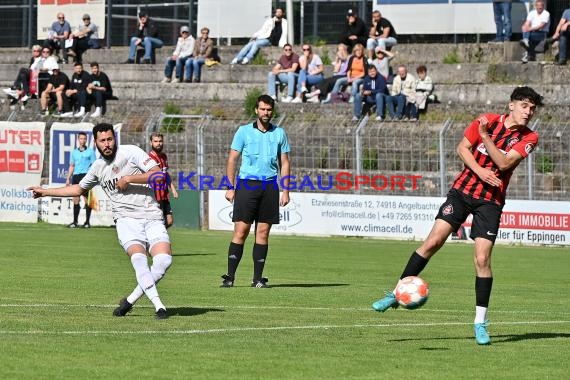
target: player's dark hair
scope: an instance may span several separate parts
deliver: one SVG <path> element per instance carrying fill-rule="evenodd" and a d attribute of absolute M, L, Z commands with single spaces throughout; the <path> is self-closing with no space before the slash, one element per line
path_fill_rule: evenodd
<path fill-rule="evenodd" d="M 265 94 L 263 95 L 262 95 L 257 98 L 256 107 L 257 108 L 259 107 L 259 103 L 262 102 L 266 104 L 269 104 L 273 109 L 275 105 L 275 103 L 274 99 L 270 96 L 266 94 Z"/>
<path fill-rule="evenodd" d="M 116 137 L 115 134 L 114 129 L 112 124 L 106 123 L 97 123 L 93 128 L 93 133 L 94 139 L 97 139 L 97 135 L 98 133 L 102 133 L 110 131 L 112 131 L 114 136 Z"/>
<path fill-rule="evenodd" d="M 537 106 L 542 106 L 543 102 L 542 101 L 543 97 L 536 92 L 535 90 L 530 87 L 526 86 L 522 86 L 515 88 L 510 98 L 511 102 L 516 100 L 521 101 L 529 101 Z"/>
<path fill-rule="evenodd" d="M 84 132 L 82 131 L 78 133 L 78 136 L 86 136 L 87 138 L 87 134 Z"/>
<path fill-rule="evenodd" d="M 150 136 L 150 141 L 152 141 L 154 137 L 160 138 L 164 138 L 162 133 L 157 132 L 153 132 Z"/>

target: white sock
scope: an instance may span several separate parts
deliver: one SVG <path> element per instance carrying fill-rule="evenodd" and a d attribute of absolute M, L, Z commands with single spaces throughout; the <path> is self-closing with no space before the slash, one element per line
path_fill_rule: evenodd
<path fill-rule="evenodd" d="M 165 308 L 160 299 L 158 293 L 155 283 L 154 279 L 148 266 L 147 256 L 142 253 L 136 253 L 131 256 L 131 261 L 132 265 L 135 270 L 137 281 L 139 285 L 143 290 L 146 295 L 153 304 L 156 310 L 160 308 Z"/>
<path fill-rule="evenodd" d="M 80 111 L 78 112 L 83 113 L 85 112 L 85 107 L 81 106 L 83 107 L 80 107 Z"/>
<path fill-rule="evenodd" d="M 159 253 L 153 257 L 153 266 L 149 269 L 156 285 L 163 277 L 165 273 L 170 266 L 172 262 L 172 256 L 169 254 Z M 141 286 L 137 286 L 127 298 L 127 301 L 131 304 L 133 304 L 139 300 L 144 294 L 143 288 Z"/>
<path fill-rule="evenodd" d="M 486 316 L 488 308 L 479 306 L 476 306 L 476 308 L 475 313 L 476 311 L 474 323 L 476 324 L 480 323 L 484 323 L 486 320 Z"/>

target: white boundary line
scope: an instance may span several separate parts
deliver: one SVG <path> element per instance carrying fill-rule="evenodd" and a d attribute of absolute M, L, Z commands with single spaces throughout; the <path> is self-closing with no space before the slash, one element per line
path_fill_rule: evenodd
<path fill-rule="evenodd" d="M 472 325 L 472 323 L 456 322 L 443 322 L 441 323 L 416 323 L 370 324 L 338 325 L 315 325 L 293 326 L 253 327 L 232 328 L 181 330 L 163 330 L 124 331 L 116 330 L 103 331 L 97 330 L 75 330 L 53 331 L 41 331 L 37 330 L 29 331 L 22 331 L 0 330 L 0 335 L 196 335 L 201 334 L 224 333 L 262 331 L 314 330 L 342 329 L 377 328 L 388 328 L 392 327 L 401 328 L 420 328 L 431 327 Z M 493 325 L 541 325 L 568 324 L 570 321 L 560 320 L 562 321 L 516 321 L 494 322 Z"/>
<path fill-rule="evenodd" d="M 345 307 L 321 307 L 299 306 L 275 306 L 253 305 L 168 305 L 169 309 L 185 308 L 192 309 L 226 309 L 281 310 L 336 311 L 347 311 L 358 312 L 362 311 L 371 312 L 374 310 L 370 307 L 357 308 Z M 117 304 L 44 304 L 40 303 L 34 304 L 7 303 L 0 304 L 0 308 L 81 308 L 115 308 Z M 550 315 L 554 314 L 561 315 L 570 315 L 570 311 L 562 311 L 516 310 L 497 310 L 491 309 L 490 313 L 505 314 Z M 453 313 L 457 314 L 468 313 L 473 313 L 473 310 L 457 309 L 432 309 L 424 307 L 422 309 L 410 311 L 415 313 L 420 312 Z M 136 305 L 137 308 L 145 308 L 152 309 L 153 305 Z"/>

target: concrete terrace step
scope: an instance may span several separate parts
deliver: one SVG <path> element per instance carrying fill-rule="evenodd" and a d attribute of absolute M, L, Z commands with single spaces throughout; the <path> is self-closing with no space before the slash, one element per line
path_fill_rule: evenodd
<path fill-rule="evenodd" d="M 246 98 L 247 93 L 255 89 L 265 92 L 265 85 L 260 83 L 189 83 L 170 84 L 131 82 L 119 82 L 113 84 L 114 94 L 121 100 L 112 104 L 120 104 L 124 102 L 159 101 L 242 101 Z M 437 84 L 435 92 L 441 102 L 457 112 L 462 113 L 464 107 L 478 105 L 506 106 L 507 101 L 515 86 L 511 84 L 489 84 L 483 85 L 461 84 Z M 549 106 L 570 106 L 570 85 L 556 85 L 534 84 L 533 88 L 545 97 L 545 103 Z M 7 82 L 0 82 L 3 87 L 7 86 Z M 328 107 L 334 107 L 337 105 L 320 105 Z M 306 105 L 292 105 L 302 107 Z"/>
<path fill-rule="evenodd" d="M 495 63 L 511 61 L 520 61 L 522 49 L 516 41 L 502 44 L 466 44 L 401 44 L 394 47 L 393 51 L 397 53 L 394 63 L 423 63 L 428 64 L 444 62 L 445 58 L 464 63 Z M 128 46 L 116 46 L 109 49 L 88 50 L 84 55 L 84 62 L 96 61 L 102 64 L 120 63 L 125 61 L 128 56 Z M 24 64 L 30 61 L 31 51 L 27 48 L 1 48 L 0 63 L 11 63 Z M 219 46 L 218 51 L 223 63 L 229 63 L 238 53 L 242 46 Z M 260 50 L 265 60 L 270 64 L 278 60 L 282 53 L 282 49 L 278 47 L 267 47 Z M 314 51 L 321 56 L 327 56 L 332 60 L 336 51 L 336 45 L 315 46 Z M 156 51 L 157 61 L 162 63 L 174 50 L 174 46 L 166 46 Z M 300 45 L 296 45 L 293 50 L 299 55 L 302 51 Z"/>
<path fill-rule="evenodd" d="M 436 85 L 443 84 L 542 84 L 549 85 L 570 84 L 570 66 L 544 65 L 534 62 L 525 65 L 513 62 L 496 64 L 477 63 L 457 64 L 427 64 L 428 73 Z M 271 69 L 272 65 L 235 65 L 221 64 L 210 67 L 203 66 L 202 73 L 202 82 L 224 85 L 231 83 L 254 83 L 262 85 L 267 84 L 267 74 Z M 164 76 L 164 65 L 160 64 L 153 65 L 107 64 L 100 67 L 110 78 L 112 83 L 125 82 L 160 82 Z M 0 81 L 10 82 L 15 79 L 19 65 L 2 63 L 0 67 Z M 73 64 L 61 64 L 62 69 L 69 77 L 73 72 Z M 332 75 L 332 69 L 329 65 L 325 72 L 326 77 Z M 416 65 L 409 67 L 410 73 L 415 74 Z M 89 71 L 89 67 L 85 64 L 85 70 Z"/>

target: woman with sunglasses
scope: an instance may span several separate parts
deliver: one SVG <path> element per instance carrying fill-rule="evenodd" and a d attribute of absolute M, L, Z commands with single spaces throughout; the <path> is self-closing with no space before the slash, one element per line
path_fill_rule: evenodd
<path fill-rule="evenodd" d="M 299 59 L 299 63 L 300 69 L 297 87 L 297 94 L 296 98 L 292 100 L 292 103 L 303 103 L 303 94 L 309 92 L 308 88 L 314 85 L 317 85 L 325 79 L 323 73 L 324 67 L 321 59 L 318 55 L 313 53 L 312 48 L 309 44 L 303 44 L 302 48 L 303 52 Z"/>

